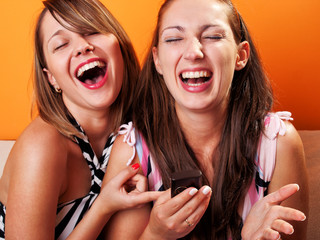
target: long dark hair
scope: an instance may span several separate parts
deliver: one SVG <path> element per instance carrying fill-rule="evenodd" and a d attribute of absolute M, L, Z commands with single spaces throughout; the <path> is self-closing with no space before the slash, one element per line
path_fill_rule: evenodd
<path fill-rule="evenodd" d="M 228 17 L 237 44 L 243 41 L 248 41 L 250 45 L 250 57 L 245 67 L 239 71 L 235 71 L 231 87 L 225 122 L 223 128 L 220 142 L 211 161 L 215 162 L 214 173 L 214 179 L 211 183 L 204 175 L 203 182 L 211 186 L 213 190 L 212 199 L 205 214 L 195 229 L 185 239 L 195 237 L 201 239 L 226 239 L 231 234 L 234 239 L 241 239 L 241 218 L 238 213 L 239 203 L 251 182 L 255 171 L 255 160 L 259 139 L 264 129 L 264 117 L 272 109 L 273 96 L 270 84 L 263 70 L 256 50 L 245 23 L 230 0 L 217 0 L 229 6 Z M 163 15 L 174 0 L 167 0 L 161 7 L 158 16 L 158 20 L 151 45 L 143 67 L 136 91 L 136 100 L 134 104 L 134 122 L 143 135 L 161 173 L 165 189 L 170 187 L 170 174 L 174 171 L 193 168 L 202 168 L 189 145 L 179 124 L 175 109 L 174 100 L 167 88 L 162 77 L 157 71 L 153 62 L 152 47 L 158 45 L 159 30 Z"/>

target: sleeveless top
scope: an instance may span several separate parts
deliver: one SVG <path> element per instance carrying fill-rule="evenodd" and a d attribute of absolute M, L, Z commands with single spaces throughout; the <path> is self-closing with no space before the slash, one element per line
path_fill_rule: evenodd
<path fill-rule="evenodd" d="M 66 239 L 76 226 L 81 220 L 85 214 L 89 209 L 100 192 L 102 182 L 106 169 L 108 163 L 111 150 L 116 136 L 113 134 L 110 135 L 106 143 L 101 157 L 97 158 L 92 148 L 84 131 L 78 123 L 73 119 L 69 120 L 78 130 L 78 131 L 84 135 L 84 138 L 82 139 L 75 136 L 75 141 L 79 146 L 82 152 L 83 156 L 87 163 L 91 172 L 91 187 L 89 192 L 86 196 L 64 203 L 59 204 L 57 207 L 56 220 L 55 235 L 55 239 L 61 240 Z M 0 201 L 0 239 L 5 239 L 5 218 L 6 208 Z"/>
<path fill-rule="evenodd" d="M 271 180 L 275 166 L 277 138 L 278 135 L 284 136 L 287 129 L 283 120 L 292 120 L 290 112 L 278 112 L 274 113 L 270 113 L 264 118 L 265 130 L 261 135 L 259 142 L 255 161 L 256 169 L 254 177 L 248 191 L 245 196 L 242 217 L 243 223 L 246 218 L 250 210 L 254 204 L 268 193 L 268 186 Z M 144 139 L 140 133 L 136 133 L 136 141 L 132 136 L 131 139 L 130 146 L 133 146 L 133 154 L 135 154 L 134 146 L 135 146 L 141 165 L 144 174 L 148 179 L 149 191 L 159 191 L 164 190 L 161 177 L 160 172 L 152 157 Z M 134 130 L 131 122 L 127 125 L 125 124 L 121 126 L 121 130 L 120 134 L 126 134 L 124 141 L 127 141 Z M 127 162 L 130 164 L 132 158 Z M 131 141 L 134 140 L 134 143 Z"/>

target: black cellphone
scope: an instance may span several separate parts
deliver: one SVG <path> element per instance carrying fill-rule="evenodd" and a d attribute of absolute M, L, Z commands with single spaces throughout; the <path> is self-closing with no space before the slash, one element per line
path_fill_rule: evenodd
<path fill-rule="evenodd" d="M 190 187 L 194 187 L 198 189 L 200 188 L 202 184 L 202 180 L 201 175 L 202 177 L 202 172 L 199 170 L 183 170 L 185 171 L 174 172 L 171 176 L 171 196 L 172 198 L 186 189 Z"/>

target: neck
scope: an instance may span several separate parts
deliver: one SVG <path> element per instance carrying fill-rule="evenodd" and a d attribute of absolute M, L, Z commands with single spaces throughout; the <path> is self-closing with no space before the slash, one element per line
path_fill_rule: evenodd
<path fill-rule="evenodd" d="M 219 144 L 225 120 L 226 115 L 225 111 L 195 112 L 181 110 L 183 109 L 176 108 L 178 118 L 180 122 L 181 127 L 184 134 L 188 143 L 195 153 L 197 158 L 202 165 L 205 169 L 209 169 L 208 175 L 212 176 L 213 172 L 212 165 L 212 161 L 215 150 L 218 145 Z"/>
<path fill-rule="evenodd" d="M 71 112 L 80 125 L 84 130 L 97 157 L 100 157 L 102 153 L 103 149 L 108 138 L 111 133 L 109 115 L 107 111 L 93 112 L 88 112 L 82 111 L 81 114 L 73 113 Z"/>

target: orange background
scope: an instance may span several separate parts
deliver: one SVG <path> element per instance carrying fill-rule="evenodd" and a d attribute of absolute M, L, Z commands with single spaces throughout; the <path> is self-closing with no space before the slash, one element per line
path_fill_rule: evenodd
<path fill-rule="evenodd" d="M 319 106 L 320 98 L 319 94 L 320 86 L 319 70 L 320 66 L 320 19 L 319 14 L 320 0 L 233 0 L 246 22 L 261 56 L 265 68 L 272 82 L 277 100 L 274 110 L 287 110 L 293 112 L 294 124 L 297 129 L 320 129 L 320 110 Z M 0 139 L 16 139 L 30 121 L 31 90 L 32 50 L 32 37 L 35 19 L 40 11 L 42 4 L 40 0 L 26 0 L 6 1 L 2 0 L 0 11 L 1 43 L 0 74 L 1 78 L 0 99 Z M 156 19 L 156 15 L 162 0 L 102 0 L 123 26 L 129 35 L 133 43 L 140 60 L 142 60 L 149 42 Z"/>

